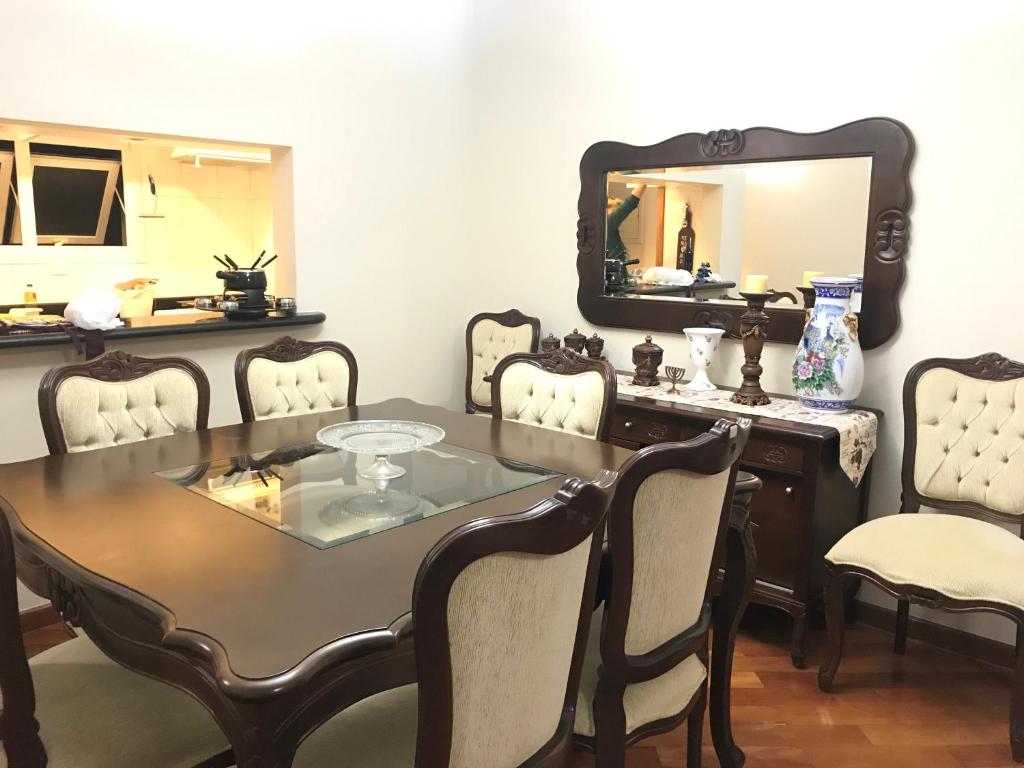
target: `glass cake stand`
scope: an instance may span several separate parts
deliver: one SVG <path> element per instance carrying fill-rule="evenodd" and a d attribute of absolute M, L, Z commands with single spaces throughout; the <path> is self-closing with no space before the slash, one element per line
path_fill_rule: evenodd
<path fill-rule="evenodd" d="M 445 436 L 444 430 L 436 426 L 420 422 L 393 420 L 365 420 L 336 424 L 320 430 L 317 434 L 317 442 L 356 454 L 372 455 L 375 459 L 368 467 L 358 472 L 359 476 L 373 482 L 374 488 L 344 501 L 343 506 L 346 512 L 363 517 L 380 517 L 407 514 L 419 504 L 418 496 L 389 489 L 390 482 L 404 475 L 407 470 L 390 462 L 391 456 L 412 452 L 441 441 Z"/>

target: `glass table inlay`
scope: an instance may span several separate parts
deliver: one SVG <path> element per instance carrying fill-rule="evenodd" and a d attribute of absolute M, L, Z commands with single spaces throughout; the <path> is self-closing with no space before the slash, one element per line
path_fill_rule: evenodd
<path fill-rule="evenodd" d="M 391 461 L 406 470 L 402 476 L 389 481 L 372 481 L 359 476 L 374 460 L 373 455 L 359 455 L 313 442 L 281 448 L 274 451 L 214 460 L 199 465 L 156 472 L 158 476 L 316 547 L 324 549 L 561 476 L 556 472 L 441 442 L 406 454 L 393 456 Z"/>

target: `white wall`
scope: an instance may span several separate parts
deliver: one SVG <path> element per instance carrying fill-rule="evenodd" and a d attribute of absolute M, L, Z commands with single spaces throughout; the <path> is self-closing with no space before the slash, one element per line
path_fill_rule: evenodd
<path fill-rule="evenodd" d="M 0 79 L 0 121 L 29 120 L 238 141 L 291 147 L 299 308 L 322 310 L 329 315 L 321 335 L 346 341 L 361 359 L 360 399 L 371 400 L 402 394 L 430 401 L 455 402 L 463 365 L 437 365 L 460 350 L 465 317 L 456 279 L 470 198 L 461 196 L 460 148 L 464 137 L 462 3 L 450 0 L 423 9 L 411 4 L 400 12 L 389 6 L 332 7 L 299 0 L 282 13 L 279 4 L 255 3 L 241 13 L 232 5 L 186 0 L 171 11 L 125 0 L 86 5 L 71 0 L 15 1 L 4 6 L 9 57 L 34 61 L 31 73 Z M 0 382 L 0 425 L 26 435 L 24 447 L 13 449 L 0 442 L 0 461 L 41 453 L 43 447 L 29 393 Z M 213 423 L 223 423 L 237 417 L 234 407 L 213 410 Z M 233 346 L 230 338 L 215 342 L 195 340 L 196 348 Z M 13 365 L 17 353 L 0 352 L 0 366 Z M 38 359 L 42 367 L 57 359 L 51 351 Z M 164 341 L 150 341 L 146 350 L 158 353 Z M 40 40 L 53 55 L 38 56 Z M 431 375 L 402 376 L 407 372 L 427 370 Z"/>
<path fill-rule="evenodd" d="M 765 125 L 814 132 L 867 116 L 890 115 L 908 124 L 919 147 L 913 173 L 912 239 L 901 331 L 888 345 L 865 355 L 868 371 L 862 402 L 886 411 L 875 463 L 870 514 L 883 515 L 898 510 L 902 422 L 899 394 L 903 377 L 912 362 L 930 355 L 971 355 L 990 350 L 1024 358 L 1015 291 L 1024 274 L 1019 244 L 1024 241 L 1024 144 L 1024 102 L 1017 97 L 1024 72 L 1020 43 L 1024 27 L 1024 3 L 983 0 L 957 13 L 962 6 L 868 1 L 851 6 L 816 3 L 742 3 L 723 16 L 698 3 L 498 2 L 480 4 L 469 36 L 474 44 L 472 182 L 477 200 L 474 251 L 489 254 L 488 279 L 477 287 L 483 303 L 540 308 L 545 325 L 559 335 L 574 326 L 590 333 L 576 307 L 575 233 L 579 159 L 590 143 L 611 139 L 646 145 L 683 132 Z M 787 393 L 792 346 L 770 345 L 763 360 L 767 388 Z M 612 361 L 624 368 L 644 332 L 602 329 Z M 985 618 L 944 616 L 943 620 L 1012 639 L 1008 622 Z M 736 384 L 741 357 L 738 343 L 724 344 L 716 380 Z M 655 334 L 668 362 L 686 361 L 689 353 L 681 335 Z M 547 181 L 544 195 L 525 196 L 521 192 L 541 172 Z M 658 30 L 675 30 L 671 45 L 658 45 Z M 520 237 L 506 237 L 511 221 Z"/>

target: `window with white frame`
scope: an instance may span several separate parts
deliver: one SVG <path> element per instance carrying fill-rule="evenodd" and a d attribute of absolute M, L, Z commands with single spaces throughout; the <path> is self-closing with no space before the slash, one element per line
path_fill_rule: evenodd
<path fill-rule="evenodd" d="M 0 245 L 16 245 L 21 243 L 20 218 L 18 206 L 17 175 L 15 169 L 15 158 L 13 142 L 5 141 L 0 141 Z"/>
<path fill-rule="evenodd" d="M 101 245 L 126 246 L 122 161 L 120 151 L 114 150 L 31 143 L 30 151 L 37 243 L 41 245 L 63 244 L 70 245 Z"/>

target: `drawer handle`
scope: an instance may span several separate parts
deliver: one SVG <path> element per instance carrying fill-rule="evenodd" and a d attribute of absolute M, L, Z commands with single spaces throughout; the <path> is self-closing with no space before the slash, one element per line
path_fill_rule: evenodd
<path fill-rule="evenodd" d="M 793 486 L 787 486 L 785 489 L 785 494 L 790 497 L 793 497 L 795 494 L 795 490 Z"/>
<path fill-rule="evenodd" d="M 628 420 L 624 422 L 624 427 L 627 429 L 631 429 L 634 425 L 632 421 Z"/>

